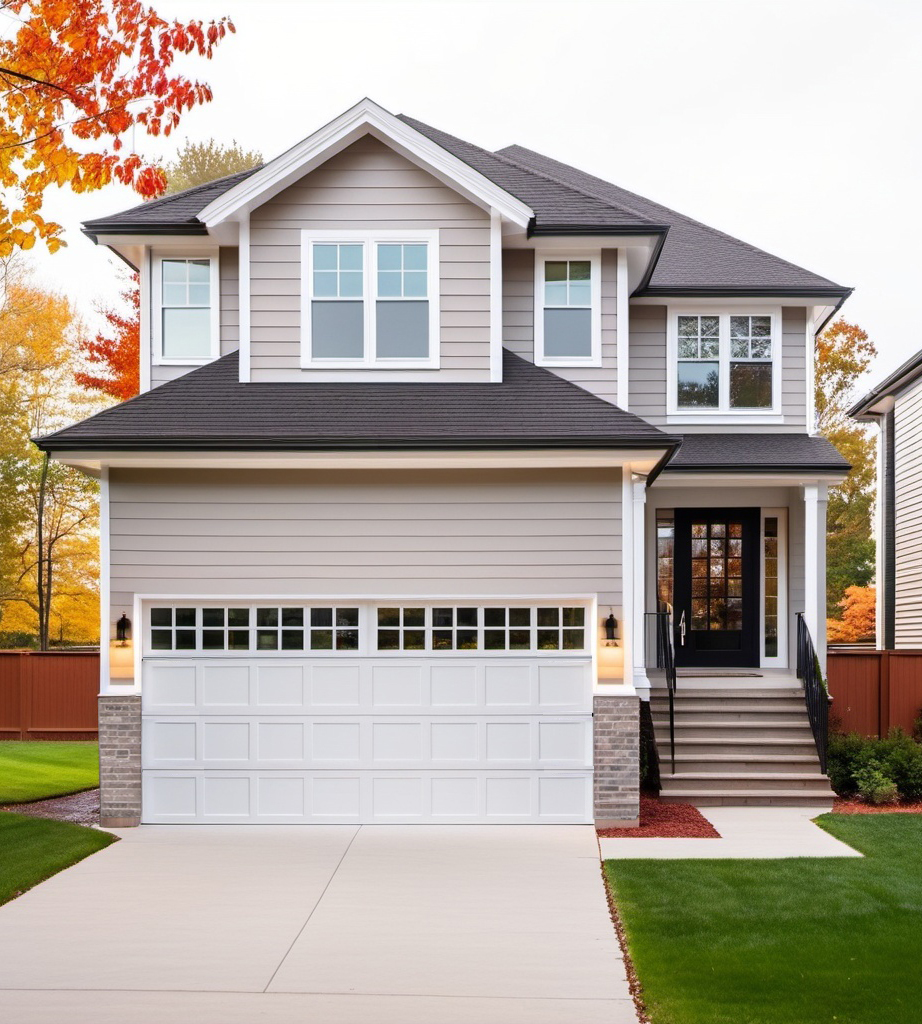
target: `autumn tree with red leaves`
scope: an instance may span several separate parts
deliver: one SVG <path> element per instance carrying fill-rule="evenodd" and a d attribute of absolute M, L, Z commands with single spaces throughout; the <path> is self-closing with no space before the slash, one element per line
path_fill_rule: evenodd
<path fill-rule="evenodd" d="M 103 369 L 103 375 L 81 372 L 74 373 L 77 384 L 87 389 L 99 391 L 120 401 L 124 401 L 138 394 L 140 389 L 140 301 L 139 274 L 126 275 L 125 285 L 120 294 L 121 308 L 110 307 L 99 309 L 109 326 L 94 337 L 81 340 L 80 347 L 88 362 Z"/>
<path fill-rule="evenodd" d="M 16 248 L 29 249 L 41 238 L 52 252 L 62 245 L 61 226 L 42 218 L 43 194 L 53 185 L 83 192 L 98 189 L 114 181 L 130 186 L 144 198 L 161 194 L 167 184 L 162 169 L 123 149 L 122 136 L 136 125 L 148 136 L 169 135 L 178 125 L 184 112 L 213 98 L 209 85 L 177 73 L 173 66 L 178 56 L 194 54 L 210 60 L 216 45 L 234 28 L 228 17 L 210 21 L 167 21 L 139 0 L 0 0 L 0 10 L 19 23 L 14 35 L 0 41 L 0 258 Z"/>

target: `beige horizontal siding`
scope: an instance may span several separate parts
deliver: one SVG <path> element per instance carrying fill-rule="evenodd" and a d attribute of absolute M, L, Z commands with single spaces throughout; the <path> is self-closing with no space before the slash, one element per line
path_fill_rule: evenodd
<path fill-rule="evenodd" d="M 534 361 L 535 273 L 535 251 L 515 249 L 503 251 L 503 342 L 505 347 L 529 361 Z M 601 263 L 602 323 L 602 367 L 547 367 L 560 376 L 615 404 L 617 395 L 617 250 L 603 250 Z"/>
<path fill-rule="evenodd" d="M 630 309 L 629 354 L 629 410 L 658 425 L 665 423 L 666 415 L 666 385 L 667 362 L 666 306 L 632 305 Z"/>
<path fill-rule="evenodd" d="M 440 238 L 440 271 L 441 371 L 419 371 L 421 379 L 489 380 L 490 220 L 484 211 L 369 135 L 355 143 L 256 210 L 251 219 L 251 367 L 253 380 L 306 380 L 312 372 L 300 369 L 301 337 L 301 230 L 438 230 Z M 388 375 L 381 371 L 357 369 L 352 378 L 382 380 Z"/>
<path fill-rule="evenodd" d="M 922 382 L 918 382 L 897 398 L 894 411 L 895 503 L 895 643 L 898 648 L 922 648 Z"/>
<path fill-rule="evenodd" d="M 113 470 L 110 477 L 113 610 L 117 618 L 136 594 L 335 595 L 475 596 L 597 594 L 602 604 L 621 608 L 621 490 L 618 472 L 595 470 L 506 471 L 486 470 L 370 472 Z"/>
<path fill-rule="evenodd" d="M 782 312 L 782 336 L 781 353 L 782 357 L 781 398 L 781 406 L 786 426 L 806 427 L 806 371 L 807 361 L 806 324 L 806 309 L 802 307 L 783 307 Z"/>

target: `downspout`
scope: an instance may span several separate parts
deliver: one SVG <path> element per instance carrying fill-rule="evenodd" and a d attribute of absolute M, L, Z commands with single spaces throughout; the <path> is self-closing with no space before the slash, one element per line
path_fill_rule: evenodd
<path fill-rule="evenodd" d="M 881 531 L 883 580 L 878 582 L 880 598 L 883 604 L 882 624 L 883 628 L 882 645 L 884 650 L 893 650 L 895 646 L 895 601 L 896 595 L 895 580 L 896 546 L 895 529 L 896 519 L 895 484 L 895 409 L 891 409 L 881 417 L 881 428 L 883 435 L 882 456 L 882 489 L 877 500 L 882 501 L 881 514 Z"/>

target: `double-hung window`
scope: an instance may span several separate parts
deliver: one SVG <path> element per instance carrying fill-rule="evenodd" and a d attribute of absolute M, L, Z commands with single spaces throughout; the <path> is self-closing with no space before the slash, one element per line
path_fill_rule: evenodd
<path fill-rule="evenodd" d="M 724 313 L 670 311 L 670 330 L 669 405 L 672 416 L 704 416 L 715 414 L 762 416 L 780 413 L 780 312 Z"/>
<path fill-rule="evenodd" d="M 302 250 L 304 271 L 303 290 L 304 301 L 302 366 L 313 368 L 437 368 L 439 353 L 438 270 L 438 231 L 413 234 L 379 232 L 374 234 L 305 232 Z"/>
<path fill-rule="evenodd" d="M 156 361 L 162 363 L 203 363 L 219 356 L 218 307 L 218 260 L 213 257 L 164 257 L 156 257 L 153 264 L 155 350 Z"/>
<path fill-rule="evenodd" d="M 536 262 L 535 358 L 539 365 L 577 366 L 582 365 L 601 365 L 601 297 L 600 260 L 597 255 L 544 255 L 539 253 Z"/>

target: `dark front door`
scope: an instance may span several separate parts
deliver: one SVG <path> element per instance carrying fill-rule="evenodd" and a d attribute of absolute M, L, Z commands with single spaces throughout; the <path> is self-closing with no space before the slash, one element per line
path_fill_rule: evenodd
<path fill-rule="evenodd" d="M 759 545 L 760 509 L 675 509 L 674 619 L 677 666 L 696 667 L 757 667 L 759 663 Z"/>

